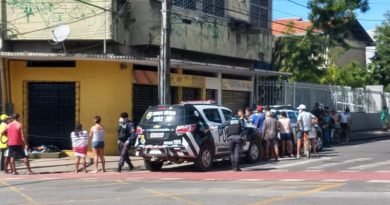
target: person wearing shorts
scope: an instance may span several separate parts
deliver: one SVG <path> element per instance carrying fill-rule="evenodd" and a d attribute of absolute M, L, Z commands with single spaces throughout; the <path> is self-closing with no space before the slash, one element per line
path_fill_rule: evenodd
<path fill-rule="evenodd" d="M 290 157 L 292 157 L 293 156 L 292 151 L 292 132 L 291 123 L 289 118 L 287 118 L 287 113 L 283 111 L 282 113 L 281 111 L 281 117 L 279 120 L 280 125 L 279 129 L 281 141 L 282 143 L 282 152 L 281 156 L 284 157 L 287 149 L 287 153 L 288 152 Z"/>
<path fill-rule="evenodd" d="M 1 160 L 1 167 L 5 174 L 8 174 L 9 158 L 8 142 L 7 131 L 7 124 L 9 123 L 10 119 L 10 117 L 5 114 L 2 114 L 0 117 L 1 122 L 0 127 L 0 138 L 1 136 L 0 142 Z"/>
<path fill-rule="evenodd" d="M 18 173 L 16 169 L 15 163 L 15 159 L 18 159 L 23 158 L 25 164 L 27 168 L 27 174 L 32 174 L 32 173 L 29 162 L 27 152 L 28 145 L 24 135 L 23 128 L 22 124 L 19 121 L 20 116 L 18 113 L 14 113 L 13 115 L 12 113 L 12 119 L 13 121 L 7 125 L 7 131 L 8 141 L 9 153 L 11 169 L 12 174 L 17 175 Z"/>
<path fill-rule="evenodd" d="M 90 132 L 90 136 L 92 139 L 92 148 L 94 155 L 94 159 L 95 173 L 98 172 L 98 168 L 99 158 L 102 165 L 102 172 L 106 172 L 105 167 L 104 148 L 104 134 L 105 136 L 104 128 L 101 124 L 101 117 L 99 116 L 95 116 L 94 119 L 95 125 L 91 127 Z"/>
<path fill-rule="evenodd" d="M 86 159 L 88 147 L 88 133 L 85 129 L 84 131 L 80 123 L 76 123 L 74 132 L 71 132 L 71 138 L 73 150 L 76 157 L 75 168 L 75 173 L 79 173 L 79 168 L 80 160 L 82 159 L 83 168 L 85 173 L 87 173 L 86 164 Z"/>
<path fill-rule="evenodd" d="M 315 122 L 318 120 L 317 119 L 312 113 L 305 111 L 306 107 L 304 104 L 302 104 L 296 109 L 300 111 L 299 112 L 297 119 L 297 125 L 300 130 L 301 133 L 299 137 L 297 135 L 298 140 L 297 145 L 297 158 L 300 158 L 300 152 L 302 140 L 302 138 L 304 139 L 305 151 L 306 149 L 306 145 L 308 141 L 309 131 L 311 131 L 314 126 L 313 127 L 313 122 Z"/>

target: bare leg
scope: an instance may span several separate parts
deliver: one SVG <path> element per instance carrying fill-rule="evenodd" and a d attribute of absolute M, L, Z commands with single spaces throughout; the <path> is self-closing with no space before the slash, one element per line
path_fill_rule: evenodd
<path fill-rule="evenodd" d="M 281 157 L 284 157 L 285 155 L 286 145 L 286 141 L 284 140 L 282 140 L 282 150 Z"/>
<path fill-rule="evenodd" d="M 15 163 L 15 159 L 16 158 L 12 157 L 10 159 L 11 173 L 13 174 L 17 174 Z"/>
<path fill-rule="evenodd" d="M 87 168 L 86 163 L 86 157 L 84 157 L 82 158 L 83 162 L 82 160 L 83 165 L 84 173 L 88 173 L 87 172 L 86 166 Z"/>
<path fill-rule="evenodd" d="M 79 170 L 80 157 L 78 157 L 77 155 L 75 165 L 75 173 L 78 173 L 79 171 Z"/>
<path fill-rule="evenodd" d="M 4 164 L 3 165 L 4 169 L 4 173 L 7 174 L 8 172 L 8 166 L 10 163 L 9 164 L 9 160 L 10 162 L 9 157 L 4 157 Z M 12 174 L 12 169 L 11 172 Z"/>
<path fill-rule="evenodd" d="M 274 144 L 273 148 L 275 156 L 275 161 L 277 161 L 279 156 L 278 144 L 276 144 L 278 143 Z"/>
<path fill-rule="evenodd" d="M 32 171 L 30 166 L 28 157 L 25 157 L 24 160 L 24 162 L 27 168 L 28 172 L 28 174 L 32 174 Z"/>
<path fill-rule="evenodd" d="M 300 157 L 300 153 L 302 140 L 300 139 L 298 139 L 297 146 L 297 155 L 296 155 L 298 159 Z"/>
<path fill-rule="evenodd" d="M 102 172 L 103 172 L 107 171 L 105 169 L 105 163 L 104 152 L 104 148 L 100 148 L 99 151 L 100 158 L 102 165 Z"/>
<path fill-rule="evenodd" d="M 293 155 L 292 150 L 292 144 L 291 140 L 287 140 L 289 141 L 286 141 L 287 145 L 287 151 L 289 154 L 289 156 L 292 156 Z"/>
<path fill-rule="evenodd" d="M 313 149 L 313 153 L 316 154 L 316 147 L 317 149 L 316 143 L 316 139 L 314 138 L 315 139 L 311 139 L 312 149 Z"/>
<path fill-rule="evenodd" d="M 93 148 L 92 151 L 93 149 L 94 157 L 94 165 L 95 169 L 94 172 L 97 173 L 98 171 L 98 166 L 99 160 L 98 162 L 99 158 L 99 153 L 97 148 Z"/>

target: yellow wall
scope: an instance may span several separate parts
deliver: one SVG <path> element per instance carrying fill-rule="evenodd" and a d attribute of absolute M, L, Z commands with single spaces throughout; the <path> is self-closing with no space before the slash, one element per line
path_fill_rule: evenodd
<path fill-rule="evenodd" d="M 10 61 L 11 85 L 11 97 L 15 112 L 22 113 L 23 120 L 25 123 L 23 104 L 27 104 L 27 102 L 23 103 L 25 95 L 23 94 L 24 82 L 28 81 L 49 82 L 79 82 L 80 121 L 87 130 L 93 125 L 93 117 L 99 114 L 102 118 L 102 124 L 106 127 L 105 154 L 117 154 L 117 138 L 116 131 L 118 123 L 119 114 L 125 111 L 132 117 L 132 65 L 128 65 L 127 69 L 121 70 L 120 63 L 114 62 L 92 61 L 77 61 L 76 68 L 26 68 L 26 61 Z"/>

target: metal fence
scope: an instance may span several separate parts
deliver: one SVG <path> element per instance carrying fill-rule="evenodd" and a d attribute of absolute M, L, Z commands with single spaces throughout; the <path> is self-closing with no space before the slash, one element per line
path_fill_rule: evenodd
<path fill-rule="evenodd" d="M 259 86 L 258 91 L 258 102 L 263 105 L 291 105 L 296 108 L 300 104 L 304 104 L 309 108 L 317 102 L 336 110 L 341 111 L 348 107 L 350 108 L 351 112 L 359 112 L 374 113 L 379 112 L 384 105 L 390 105 L 390 93 L 385 93 L 378 91 L 374 91 L 361 88 L 354 88 L 343 86 L 322 85 L 318 84 L 294 82 L 290 83 L 285 81 L 275 81 L 263 80 L 258 83 Z"/>

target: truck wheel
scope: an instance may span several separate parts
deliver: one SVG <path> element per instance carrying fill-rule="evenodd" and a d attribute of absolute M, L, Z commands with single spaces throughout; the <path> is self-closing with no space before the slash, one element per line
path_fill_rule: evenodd
<path fill-rule="evenodd" d="M 144 160 L 144 164 L 146 169 L 150 171 L 160 171 L 163 165 L 163 162 L 157 162 L 148 160 Z"/>
<path fill-rule="evenodd" d="M 194 163 L 195 167 L 200 171 L 206 171 L 210 169 L 211 169 L 213 162 L 213 153 L 210 145 L 206 144 L 204 144 L 201 148 L 198 156 Z"/>
<path fill-rule="evenodd" d="M 318 153 L 319 152 L 322 151 L 323 147 L 323 138 L 322 137 L 317 135 L 316 141 L 318 142 L 316 143 L 317 145 L 316 149 Z"/>
<path fill-rule="evenodd" d="M 250 163 L 254 163 L 258 161 L 260 157 L 260 146 L 258 142 L 254 140 L 253 139 L 250 143 L 250 145 L 248 151 L 246 153 L 245 157 L 246 161 Z"/>

